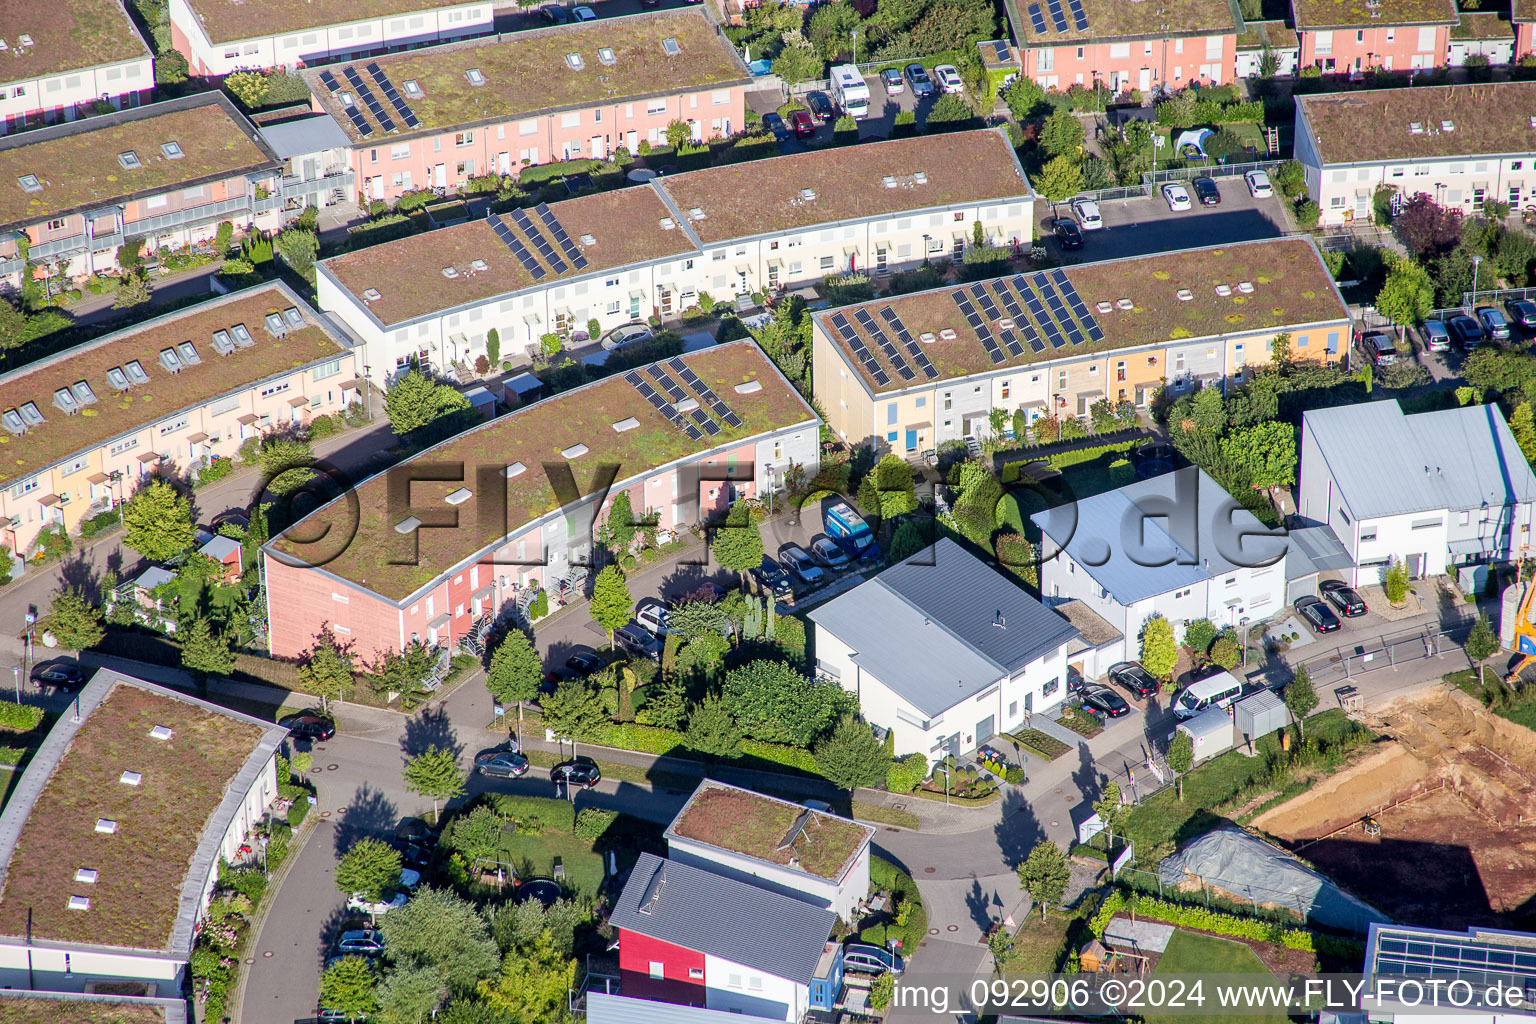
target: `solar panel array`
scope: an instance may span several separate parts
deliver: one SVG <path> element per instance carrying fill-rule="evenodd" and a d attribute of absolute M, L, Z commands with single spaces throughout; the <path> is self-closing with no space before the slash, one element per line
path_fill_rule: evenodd
<path fill-rule="evenodd" d="M 681 358 L 671 358 L 667 364 L 668 368 L 678 375 L 726 425 L 732 428 L 740 428 L 744 423 L 696 374 Z"/>
<path fill-rule="evenodd" d="M 1088 20 L 1081 0 L 1069 0 L 1069 8 L 1074 20 L 1077 31 L 1085 31 L 1088 27 Z"/>
<path fill-rule="evenodd" d="M 1062 291 L 1075 316 L 1082 325 L 1091 341 L 1098 342 L 1104 340 L 1104 333 L 1063 270 L 1058 269 L 1051 272 L 1051 278 Z"/>
<path fill-rule="evenodd" d="M 832 316 L 830 321 L 856 357 L 863 365 L 876 385 L 882 387 L 890 383 L 890 377 L 875 359 L 862 339 L 854 330 L 844 314 L 838 312 Z"/>
<path fill-rule="evenodd" d="M 1465 981 L 1481 989 L 1514 983 L 1528 990 L 1536 973 L 1536 948 L 1512 948 L 1508 941 L 1438 935 L 1380 933 L 1377 938 L 1376 959 L 1373 973 L 1384 975 L 1407 975 Z"/>
<path fill-rule="evenodd" d="M 488 213 L 487 218 L 498 237 L 536 281 L 548 275 L 547 271 L 536 261 L 523 243 L 511 230 L 504 221 L 493 213 Z"/>
<path fill-rule="evenodd" d="M 1026 318 L 1023 310 L 1014 294 L 1005 281 L 1000 279 L 992 282 L 992 287 L 1004 309 L 1015 322 L 1015 327 L 1023 336 L 1023 340 L 1035 354 L 1043 353 L 1046 347 L 1033 326 Z M 1022 355 L 1022 349 L 1015 354 Z"/>
<path fill-rule="evenodd" d="M 704 435 L 690 422 L 682 417 L 678 410 L 658 393 L 652 385 L 643 379 L 637 371 L 631 370 L 625 374 L 625 380 L 633 387 L 656 409 L 666 416 L 670 422 L 693 440 L 702 440 Z"/>
<path fill-rule="evenodd" d="M 951 293 L 953 299 L 975 334 L 981 342 L 993 364 L 1002 363 L 1006 358 L 983 318 L 976 310 L 969 295 L 962 289 Z"/>
<path fill-rule="evenodd" d="M 905 382 L 916 380 L 916 373 L 905 360 L 891 340 L 878 325 L 866 310 L 861 308 L 855 311 L 854 318 L 870 337 L 877 343 L 889 362 Z"/>
<path fill-rule="evenodd" d="M 912 357 L 913 361 L 928 379 L 936 378 L 938 374 L 931 362 L 901 320 L 899 316 L 891 306 L 885 306 L 880 310 L 880 314 Z"/>
<path fill-rule="evenodd" d="M 574 267 L 579 271 L 588 267 L 588 260 L 572 240 L 553 212 L 546 203 L 540 203 L 534 209 Z"/>
<path fill-rule="evenodd" d="M 553 244 L 539 229 L 525 211 L 519 208 L 512 211 L 511 215 L 514 222 L 533 243 L 540 255 L 557 274 L 565 272 L 569 267 L 556 252 Z"/>
<path fill-rule="evenodd" d="M 362 101 L 382 129 L 386 132 L 396 131 L 398 127 L 384 109 L 380 101 L 367 86 L 355 68 L 350 65 L 343 69 L 343 73 L 353 88 L 358 99 Z"/>
<path fill-rule="evenodd" d="M 1028 8 L 1028 12 L 1035 32 L 1041 34 L 1045 33 L 1047 29 L 1047 25 L 1039 3 L 1031 3 Z"/>
<path fill-rule="evenodd" d="M 371 62 L 365 67 L 385 97 L 389 101 L 409 129 L 420 128 L 420 121 L 376 62 Z"/>
<path fill-rule="evenodd" d="M 333 94 L 339 91 L 341 87 L 331 71 L 327 70 L 321 73 L 319 77 L 322 84 Z"/>
<path fill-rule="evenodd" d="M 1068 29 L 1068 24 L 1066 16 L 1062 8 L 1061 0 L 1048 0 L 1048 6 L 1053 23 L 1057 32 L 1064 32 Z"/>

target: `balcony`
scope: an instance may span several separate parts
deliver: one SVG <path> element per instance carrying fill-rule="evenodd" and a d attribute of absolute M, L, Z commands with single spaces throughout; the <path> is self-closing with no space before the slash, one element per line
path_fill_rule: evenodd
<path fill-rule="evenodd" d="M 133 235 L 152 234 L 173 228 L 198 224 L 221 219 L 236 213 L 262 212 L 258 204 L 265 203 L 281 203 L 281 197 L 271 197 L 267 200 L 257 200 L 250 196 L 239 196 L 220 202 L 205 204 L 130 223 L 126 226 Z"/>
<path fill-rule="evenodd" d="M 339 188 L 350 191 L 354 183 L 354 175 L 350 169 L 340 169 L 313 179 L 305 179 L 300 176 L 287 176 L 282 179 L 282 194 L 285 199 L 305 197 L 317 193 Z"/>

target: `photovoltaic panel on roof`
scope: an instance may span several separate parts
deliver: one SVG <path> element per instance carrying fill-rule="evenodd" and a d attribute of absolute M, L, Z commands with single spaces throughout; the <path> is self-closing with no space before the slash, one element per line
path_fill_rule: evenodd
<path fill-rule="evenodd" d="M 1079 344 L 1084 340 L 1082 334 L 1071 321 L 1064 303 L 1045 275 L 1037 273 L 1035 283 L 1061 330 L 1073 344 Z"/>
<path fill-rule="evenodd" d="M 345 110 L 352 124 L 361 137 L 365 139 L 371 136 L 374 132 L 373 128 L 360 114 L 355 107 L 348 106 Z"/>
<path fill-rule="evenodd" d="M 1081 0 L 1069 0 L 1069 8 L 1074 20 L 1077 31 L 1085 31 L 1088 27 L 1088 20 Z"/>
<path fill-rule="evenodd" d="M 707 416 L 702 409 L 695 409 L 690 414 L 691 419 L 710 436 L 718 434 L 721 430 L 720 426 Z"/>
<path fill-rule="evenodd" d="M 1024 347 L 1015 334 L 1013 330 L 1006 329 L 999 332 L 999 338 L 1011 356 L 1018 357 L 1024 355 Z"/>
<path fill-rule="evenodd" d="M 330 92 L 334 93 L 339 91 L 340 87 L 339 83 L 333 74 L 328 70 L 322 72 L 319 77 L 321 82 Z"/>
<path fill-rule="evenodd" d="M 694 371 L 680 358 L 674 358 L 668 361 L 668 367 L 691 388 L 704 404 L 708 405 L 717 416 L 730 427 L 734 428 L 742 426 L 742 421 Z"/>
<path fill-rule="evenodd" d="M 355 67 L 351 65 L 349 65 L 343 69 L 343 74 L 351 85 L 355 88 L 362 86 L 362 80 Z"/>
<path fill-rule="evenodd" d="M 995 321 L 1001 318 L 997 308 L 986 288 L 983 284 L 978 283 L 971 286 L 971 294 L 988 321 Z"/>
<path fill-rule="evenodd" d="M 578 270 L 583 269 L 588 265 L 588 261 L 576 245 L 547 204 L 540 203 L 535 207 L 535 211 L 570 261 Z"/>
<path fill-rule="evenodd" d="M 1065 32 L 1068 28 L 1068 24 L 1066 16 L 1062 8 L 1061 0 L 1048 0 L 1048 6 L 1052 20 L 1057 32 Z"/>
<path fill-rule="evenodd" d="M 1024 319 L 1024 311 L 1008 287 L 1005 281 L 997 280 L 992 283 L 992 287 L 998 297 L 999 302 L 1012 318 L 1018 321 Z"/>
<path fill-rule="evenodd" d="M 885 306 L 880 310 L 880 314 L 900 341 L 905 346 L 913 361 L 926 378 L 931 379 L 937 376 L 937 371 L 898 315 L 891 306 Z"/>
<path fill-rule="evenodd" d="M 1077 291 L 1063 271 L 1058 269 L 1051 272 L 1051 278 L 1063 294 L 1074 315 L 1081 324 L 1091 340 L 1096 342 L 1104 339 L 1102 330 Z"/>
<path fill-rule="evenodd" d="M 1035 32 L 1041 34 L 1047 32 L 1047 25 L 1039 3 L 1031 3 L 1028 8 L 1028 12 Z"/>
<path fill-rule="evenodd" d="M 1067 344 L 1055 322 L 1049 315 L 1038 297 L 1030 288 L 1025 278 L 1021 276 L 1012 279 L 1012 284 L 1016 287 L 1029 309 L 1031 314 L 1053 348 L 1059 348 Z"/>
<path fill-rule="evenodd" d="M 858 309 L 854 315 L 859 324 L 875 341 L 893 367 L 904 380 L 915 380 L 915 373 L 910 368 L 894 344 L 865 309 Z"/>
<path fill-rule="evenodd" d="M 993 364 L 998 364 L 1005 361 L 1005 356 L 997 341 L 992 335 L 989 329 L 984 324 L 977 329 L 976 333 Z"/>
<path fill-rule="evenodd" d="M 646 368 L 646 372 L 657 381 L 660 386 L 674 403 L 685 400 L 686 394 L 682 387 L 658 364 L 652 364 Z"/>

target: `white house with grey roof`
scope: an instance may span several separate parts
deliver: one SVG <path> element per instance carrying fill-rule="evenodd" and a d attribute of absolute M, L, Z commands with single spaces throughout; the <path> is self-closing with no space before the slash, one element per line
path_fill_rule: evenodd
<path fill-rule="evenodd" d="M 1068 645 L 1080 636 L 1071 623 L 947 537 L 808 614 L 814 626 L 818 676 L 832 679 L 857 696 L 864 719 L 894 732 L 897 755 L 919 752 L 933 759 L 974 749 L 994 735 L 1021 727 L 1027 715 L 1049 711 L 1064 700 Z"/>
<path fill-rule="evenodd" d="M 1119 653 L 1101 652 L 1100 659 L 1133 660 L 1139 655 L 1139 633 L 1148 619 L 1160 615 L 1173 623 L 1178 633 L 1189 620 L 1208 618 L 1219 627 L 1262 621 L 1285 605 L 1287 542 L 1262 524 L 1202 470 L 1188 467 L 1035 514 L 1032 518 L 1043 534 L 1041 588 L 1048 604 L 1077 599 L 1120 632 Z"/>
<path fill-rule="evenodd" d="M 1456 566 L 1518 558 L 1530 543 L 1536 478 L 1497 406 L 1490 404 L 1406 415 L 1394 399 L 1305 412 L 1302 425 L 1297 512 L 1305 520 L 1328 526 L 1338 538 L 1353 564 L 1345 572 L 1354 586 L 1379 582 L 1391 560 L 1402 560 L 1413 579 L 1453 571 Z"/>

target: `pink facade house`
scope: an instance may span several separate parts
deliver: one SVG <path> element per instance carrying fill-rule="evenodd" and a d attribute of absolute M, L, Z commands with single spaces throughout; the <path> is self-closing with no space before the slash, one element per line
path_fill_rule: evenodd
<path fill-rule="evenodd" d="M 1300 65 L 1316 65 L 1325 73 L 1362 72 L 1378 66 L 1388 70 L 1416 70 L 1445 66 L 1449 56 L 1451 31 L 1460 21 L 1456 0 L 1292 0 L 1293 21 L 1301 39 Z"/>
<path fill-rule="evenodd" d="M 304 71 L 319 108 L 331 114 L 353 142 L 352 161 L 361 200 L 394 201 L 407 192 L 430 188 L 454 189 L 485 175 L 516 176 L 524 166 L 580 158 L 607 159 L 621 147 L 636 155 L 642 144 L 662 145 L 668 124 L 683 121 L 696 141 L 728 136 L 744 125 L 744 91 L 751 77 L 738 54 L 703 7 L 540 29 L 388 56 L 373 61 Z"/>
<path fill-rule="evenodd" d="M 1514 60 L 1536 51 L 1536 0 L 1512 0 L 1511 18 L 1515 32 Z"/>
<path fill-rule="evenodd" d="M 1135 89 L 1149 96 L 1154 90 L 1171 91 L 1191 83 L 1218 84 L 1230 81 L 1234 75 L 1237 29 L 1232 7 L 1224 0 L 1165 0 L 1161 3 L 1129 2 L 1122 0 L 1010 0 L 1007 9 L 1014 36 L 1019 42 L 1024 74 L 1046 89 L 1067 89 L 1075 85 L 1091 87 L 1098 81 L 1118 94 Z"/>
<path fill-rule="evenodd" d="M 40 125 L 71 121 L 102 111 L 138 105 L 151 97 L 154 85 L 151 53 L 118 0 L 57 0 L 51 3 L 15 2 L 0 4 L 0 135 Z"/>

